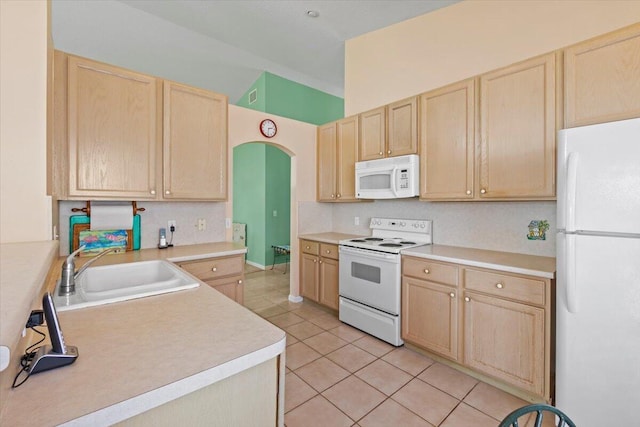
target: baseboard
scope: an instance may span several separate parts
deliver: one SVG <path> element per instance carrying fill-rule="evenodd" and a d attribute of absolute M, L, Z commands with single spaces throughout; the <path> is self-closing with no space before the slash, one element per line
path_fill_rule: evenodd
<path fill-rule="evenodd" d="M 261 270 L 266 270 L 266 266 L 259 264 L 258 263 L 247 260 L 246 259 L 246 264 L 248 264 Z"/>

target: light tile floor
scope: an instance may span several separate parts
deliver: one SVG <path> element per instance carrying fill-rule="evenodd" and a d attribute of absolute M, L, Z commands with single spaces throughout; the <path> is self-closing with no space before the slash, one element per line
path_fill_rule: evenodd
<path fill-rule="evenodd" d="M 496 427 L 509 412 L 528 403 L 412 350 L 403 347 L 396 348 L 339 321 L 335 312 L 307 300 L 297 304 L 288 301 L 289 287 L 289 274 L 283 274 L 283 265 L 274 270 L 256 271 L 247 270 L 245 281 L 245 306 L 287 332 L 285 392 L 285 425 L 289 427 L 386 426 Z"/>

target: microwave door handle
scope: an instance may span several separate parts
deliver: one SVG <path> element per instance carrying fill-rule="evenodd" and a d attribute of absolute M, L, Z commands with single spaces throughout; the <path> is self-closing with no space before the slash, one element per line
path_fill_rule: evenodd
<path fill-rule="evenodd" d="M 391 189 L 393 193 L 396 198 L 398 197 L 397 188 L 397 177 L 398 167 L 396 166 L 395 165 L 392 171 L 391 182 Z"/>

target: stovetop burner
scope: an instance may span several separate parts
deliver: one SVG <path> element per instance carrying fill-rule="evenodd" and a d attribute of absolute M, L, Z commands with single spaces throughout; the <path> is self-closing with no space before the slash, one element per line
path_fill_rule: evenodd
<path fill-rule="evenodd" d="M 402 244 L 394 243 L 382 243 L 378 245 L 384 247 L 400 247 L 404 246 Z"/>
<path fill-rule="evenodd" d="M 373 237 L 367 237 L 369 238 L 365 238 L 364 240 L 369 241 L 382 241 L 385 239 L 381 238 Z"/>
<path fill-rule="evenodd" d="M 400 244 L 405 245 L 415 245 L 416 243 L 417 242 L 407 241 L 403 241 L 399 242 Z"/>
<path fill-rule="evenodd" d="M 432 222 L 428 220 L 395 219 L 391 218 L 371 218 L 370 227 L 372 234 L 368 236 L 358 237 L 351 239 L 338 241 L 341 246 L 350 247 L 358 249 L 398 254 L 403 250 L 423 245 L 432 243 L 431 231 L 432 229 Z"/>
<path fill-rule="evenodd" d="M 363 243 L 364 243 L 367 241 L 363 239 L 351 239 L 350 242 Z"/>

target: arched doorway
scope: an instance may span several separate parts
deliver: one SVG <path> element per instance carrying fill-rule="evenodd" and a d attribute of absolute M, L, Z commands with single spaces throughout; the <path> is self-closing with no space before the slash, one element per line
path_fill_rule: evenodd
<path fill-rule="evenodd" d="M 264 269 L 274 263 L 273 245 L 290 245 L 291 211 L 291 159 L 289 154 L 275 145 L 262 142 L 248 142 L 233 147 L 233 222 L 246 224 L 246 234 L 245 243 L 248 248 L 247 263 L 259 269 Z M 275 263 L 284 262 L 280 257 Z"/>

